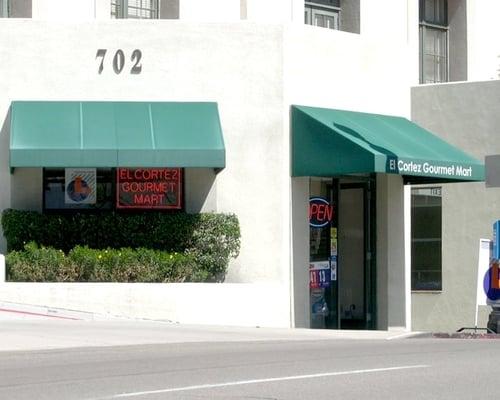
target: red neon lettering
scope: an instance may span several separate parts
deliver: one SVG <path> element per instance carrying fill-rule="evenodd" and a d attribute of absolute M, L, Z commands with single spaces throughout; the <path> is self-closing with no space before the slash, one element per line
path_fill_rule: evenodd
<path fill-rule="evenodd" d="M 163 194 L 134 194 L 133 204 L 139 205 L 160 206 L 164 204 L 165 195 Z"/>
<path fill-rule="evenodd" d="M 319 206 L 318 204 L 317 219 L 318 221 L 322 222 L 324 220 L 324 216 L 325 204 L 320 204 Z"/>
<path fill-rule="evenodd" d="M 120 169 L 119 170 L 119 179 L 122 180 L 126 180 L 130 179 L 130 171 L 127 169 L 122 168 Z"/>
<path fill-rule="evenodd" d="M 333 215 L 333 207 L 330 205 L 325 208 L 325 216 L 328 221 L 332 221 Z"/>
<path fill-rule="evenodd" d="M 317 211 L 318 205 L 313 203 L 310 207 L 309 210 L 309 218 L 312 219 L 314 215 L 318 214 L 317 213 Z"/>
<path fill-rule="evenodd" d="M 155 169 L 154 170 L 150 170 L 150 179 L 152 180 L 156 180 L 158 179 L 158 175 L 159 171 Z"/>

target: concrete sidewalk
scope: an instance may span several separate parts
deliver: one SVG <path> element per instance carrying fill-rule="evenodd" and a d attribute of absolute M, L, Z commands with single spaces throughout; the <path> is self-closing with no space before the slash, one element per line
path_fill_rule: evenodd
<path fill-rule="evenodd" d="M 182 325 L 169 322 L 158 321 L 103 319 L 99 320 L 94 316 L 80 315 L 76 312 L 70 313 L 44 313 L 26 310 L 30 307 L 25 305 L 24 310 L 20 310 L 20 306 L 8 308 L 4 302 L 0 306 L 0 351 L 41 350 L 68 348 L 174 343 L 197 342 L 278 341 L 343 340 L 347 339 L 370 340 L 400 339 L 415 335 L 415 333 L 376 331 L 352 331 L 268 328 L 254 328 Z"/>

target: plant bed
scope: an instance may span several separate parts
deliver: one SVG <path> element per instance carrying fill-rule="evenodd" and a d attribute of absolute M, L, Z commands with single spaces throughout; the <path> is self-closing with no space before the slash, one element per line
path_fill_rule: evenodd
<path fill-rule="evenodd" d="M 41 281 L 148 282 L 219 282 L 224 280 L 230 258 L 238 256 L 240 245 L 240 233 L 238 220 L 235 215 L 209 213 L 205 214 L 161 213 L 123 214 L 112 212 L 96 214 L 42 214 L 35 212 L 8 209 L 2 213 L 2 228 L 7 241 L 8 253 L 6 259 L 8 279 L 16 281 Z"/>

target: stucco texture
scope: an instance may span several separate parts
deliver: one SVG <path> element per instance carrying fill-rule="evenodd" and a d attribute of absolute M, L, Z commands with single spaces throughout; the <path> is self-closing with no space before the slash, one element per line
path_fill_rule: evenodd
<path fill-rule="evenodd" d="M 463 327 L 474 326 L 478 258 L 480 238 L 491 239 L 493 221 L 500 219 L 500 188 L 488 188 L 482 183 L 444 184 L 442 193 L 442 292 L 427 293 L 420 292 L 412 294 L 412 326 L 414 330 L 452 331 Z M 498 137 L 500 94 L 500 81 L 432 85 L 412 88 L 412 120 L 433 132 L 480 160 L 490 154 L 500 154 L 500 143 Z M 481 306 L 479 317 L 479 326 L 485 327 L 489 309 Z"/>

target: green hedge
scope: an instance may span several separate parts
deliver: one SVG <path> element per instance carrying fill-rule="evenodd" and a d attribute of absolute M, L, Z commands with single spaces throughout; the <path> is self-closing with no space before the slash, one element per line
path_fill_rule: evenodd
<path fill-rule="evenodd" d="M 35 282 L 39 281 L 50 282 L 171 282 L 204 281 L 210 278 L 209 273 L 198 268 L 196 262 L 192 256 L 178 253 L 168 253 L 163 251 L 140 248 L 134 249 L 127 248 L 98 250 L 77 246 L 66 255 L 63 251 L 52 248 L 40 247 L 32 242 L 25 245 L 24 250 L 11 252 L 6 256 L 7 276 L 10 281 Z"/>
<path fill-rule="evenodd" d="M 230 214 L 217 214 L 213 213 L 199 214 L 171 213 L 173 214 L 159 213 L 125 214 L 112 212 L 95 214 L 80 213 L 64 214 L 42 214 L 35 212 L 9 209 L 3 211 L 1 220 L 3 232 L 6 238 L 8 251 L 22 251 L 26 243 L 33 242 L 39 245 L 60 250 L 67 254 L 78 245 L 94 249 L 102 249 L 141 248 L 165 251 L 171 253 L 182 253 L 196 261 L 196 268 L 203 272 L 194 276 L 208 275 L 206 280 L 223 281 L 230 258 L 238 256 L 240 245 L 240 231 L 237 216 Z"/>

